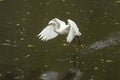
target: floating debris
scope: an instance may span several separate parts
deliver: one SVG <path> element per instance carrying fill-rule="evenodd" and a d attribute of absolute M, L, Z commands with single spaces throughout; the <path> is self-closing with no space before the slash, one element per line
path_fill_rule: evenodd
<path fill-rule="evenodd" d="M 111 60 L 106 60 L 107 64 L 108 63 L 114 62 Z"/>
<path fill-rule="evenodd" d="M 45 68 L 49 67 L 47 66 L 49 65 L 44 65 Z"/>
<path fill-rule="evenodd" d="M 105 12 L 103 13 L 106 15 L 109 13 Z"/>
<path fill-rule="evenodd" d="M 12 42 L 10 40 L 6 40 L 6 42 Z"/>
<path fill-rule="evenodd" d="M 20 58 L 14 58 L 15 62 L 16 61 Z"/>
<path fill-rule="evenodd" d="M 13 41 L 13 43 L 17 43 L 17 41 Z"/>
<path fill-rule="evenodd" d="M 106 11 L 104 14 L 105 19 L 107 17 L 108 13 Z"/>
<path fill-rule="evenodd" d="M 120 0 L 118 1 L 116 1 L 116 3 L 120 3 Z"/>
<path fill-rule="evenodd" d="M 103 70 L 101 71 L 105 72 L 107 71 Z"/>
<path fill-rule="evenodd" d="M 106 24 L 104 21 L 102 24 Z"/>
<path fill-rule="evenodd" d="M 70 64 L 75 62 L 71 60 L 69 62 Z"/>
<path fill-rule="evenodd" d="M 90 24 L 92 22 L 86 21 L 86 23 Z"/>
<path fill-rule="evenodd" d="M 80 11 L 80 12 L 84 12 L 81 8 Z"/>
<path fill-rule="evenodd" d="M 30 8 L 34 7 L 32 6 L 31 4 Z"/>
<path fill-rule="evenodd" d="M 45 22 L 47 19 L 48 18 L 44 18 Z"/>
<path fill-rule="evenodd" d="M 36 49 L 35 52 L 38 52 L 38 49 Z"/>
<path fill-rule="evenodd" d="M 5 40 L 7 41 L 5 43 L 1 43 L 2 46 L 8 46 L 17 47 L 19 46 L 15 44 L 16 42 L 17 41 L 13 41 L 13 42 L 9 40 Z"/>
<path fill-rule="evenodd" d="M 49 5 L 51 3 L 47 2 L 46 5 Z"/>
<path fill-rule="evenodd" d="M 64 46 L 67 46 L 67 44 L 65 43 L 61 44 Z"/>
<path fill-rule="evenodd" d="M 13 79 L 20 79 L 21 77 L 22 76 L 17 76 Z"/>
<path fill-rule="evenodd" d="M 75 6 L 75 4 L 71 4 L 71 6 Z"/>
<path fill-rule="evenodd" d="M 76 64 L 79 64 L 81 62 L 76 62 Z"/>
<path fill-rule="evenodd" d="M 20 38 L 21 41 L 25 40 L 25 38 Z"/>
<path fill-rule="evenodd" d="M 94 78 L 96 76 L 93 75 L 90 77 Z"/>
<path fill-rule="evenodd" d="M 26 58 L 30 57 L 30 54 L 29 54 L 24 57 Z"/>
<path fill-rule="evenodd" d="M 18 45 L 13 45 L 13 47 L 18 47 Z"/>
<path fill-rule="evenodd" d="M 19 33 L 21 34 L 25 33 L 21 30 L 19 30 Z"/>
<path fill-rule="evenodd" d="M 14 77 L 14 79 L 21 80 L 24 78 L 24 75 L 21 75 Z"/>
<path fill-rule="evenodd" d="M 47 50 L 46 48 L 44 52 L 48 52 L 48 48 Z"/>
<path fill-rule="evenodd" d="M 95 2 L 96 4 L 100 4 L 100 2 L 96 1 Z"/>
<path fill-rule="evenodd" d="M 8 71 L 6 72 L 9 74 L 12 72 Z"/>
<path fill-rule="evenodd" d="M 106 61 L 104 59 L 100 59 L 101 63 L 104 63 Z"/>
<path fill-rule="evenodd" d="M 93 10 L 91 8 L 90 13 L 93 13 Z"/>
<path fill-rule="evenodd" d="M 9 21 L 8 24 L 12 24 L 13 23 Z"/>
<path fill-rule="evenodd" d="M 68 12 L 65 12 L 65 14 L 70 15 L 72 13 Z"/>
<path fill-rule="evenodd" d="M 29 15 L 31 13 L 29 12 L 25 13 Z"/>
<path fill-rule="evenodd" d="M 92 77 L 90 80 L 94 80 Z"/>
<path fill-rule="evenodd" d="M 86 62 L 81 62 L 81 64 L 84 64 Z"/>
<path fill-rule="evenodd" d="M 44 3 L 40 2 L 40 6 L 41 5 Z"/>
<path fill-rule="evenodd" d="M 7 43 L 1 43 L 1 45 L 6 46 L 11 46 L 13 44 Z"/>
<path fill-rule="evenodd" d="M 94 70 L 98 70 L 98 67 L 94 67 Z"/>
<path fill-rule="evenodd" d="M 117 25 L 119 25 L 120 23 L 119 22 L 114 23 Z"/>
<path fill-rule="evenodd" d="M 43 60 L 47 62 L 49 60 L 47 59 Z"/>
<path fill-rule="evenodd" d="M 46 72 L 42 74 L 41 74 L 39 78 L 43 80 L 57 80 L 59 75 L 59 73 L 54 71 L 50 71 Z"/>
<path fill-rule="evenodd" d="M 0 0 L 0 2 L 1 2 L 5 0 Z"/>
<path fill-rule="evenodd" d="M 28 43 L 27 47 L 35 47 L 35 45 L 29 44 Z"/>
<path fill-rule="evenodd" d="M 20 23 L 17 23 L 16 26 L 20 26 Z"/>
<path fill-rule="evenodd" d="M 84 70 L 87 70 L 87 68 L 84 68 Z"/>
<path fill-rule="evenodd" d="M 64 2 L 67 0 L 62 0 Z"/>
<path fill-rule="evenodd" d="M 26 30 L 23 26 L 22 31 L 26 31 Z"/>
<path fill-rule="evenodd" d="M 24 71 L 21 69 L 16 67 L 16 70 L 22 73 L 23 75 Z"/>
<path fill-rule="evenodd" d="M 27 18 L 22 18 L 23 21 L 27 20 L 25 19 Z"/>
<path fill-rule="evenodd" d="M 61 59 L 56 59 L 57 61 L 62 62 L 67 62 L 71 63 L 72 62 L 70 58 L 59 58 Z"/>
<path fill-rule="evenodd" d="M 2 76 L 1 72 L 0 74 L 0 78 Z"/>

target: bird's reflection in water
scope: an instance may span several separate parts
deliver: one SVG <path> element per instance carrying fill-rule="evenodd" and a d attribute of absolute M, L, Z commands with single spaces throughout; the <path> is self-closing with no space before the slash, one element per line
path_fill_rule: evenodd
<path fill-rule="evenodd" d="M 71 68 L 62 73 L 57 72 L 53 71 L 49 71 L 44 73 L 40 75 L 40 79 L 45 80 L 80 80 L 82 76 L 82 74 L 80 70 L 80 69 L 75 68 Z"/>

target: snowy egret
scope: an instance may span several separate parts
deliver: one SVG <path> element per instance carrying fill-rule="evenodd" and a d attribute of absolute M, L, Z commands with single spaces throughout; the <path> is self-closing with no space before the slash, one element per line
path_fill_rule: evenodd
<path fill-rule="evenodd" d="M 47 26 L 48 27 L 46 27 L 36 36 L 40 37 L 38 38 L 44 41 L 46 41 L 52 39 L 56 37 L 60 34 L 62 35 L 63 34 L 68 34 L 66 38 L 68 43 L 69 43 L 73 40 L 75 36 L 81 36 L 81 34 L 76 24 L 73 20 L 69 19 L 68 20 L 68 24 L 67 24 L 63 21 L 57 18 L 55 18 L 51 20 L 50 21 Z"/>

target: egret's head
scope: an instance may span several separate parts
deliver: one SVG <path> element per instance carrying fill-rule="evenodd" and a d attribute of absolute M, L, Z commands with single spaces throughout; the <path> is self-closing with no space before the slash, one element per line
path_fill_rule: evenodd
<path fill-rule="evenodd" d="M 47 24 L 52 26 L 56 29 L 58 29 L 60 26 L 60 20 L 57 18 L 55 18 L 53 19 Z"/>
<path fill-rule="evenodd" d="M 56 18 L 55 18 L 51 20 L 50 21 L 48 24 L 49 25 L 53 25 L 54 27 L 57 23 L 56 22 Z"/>

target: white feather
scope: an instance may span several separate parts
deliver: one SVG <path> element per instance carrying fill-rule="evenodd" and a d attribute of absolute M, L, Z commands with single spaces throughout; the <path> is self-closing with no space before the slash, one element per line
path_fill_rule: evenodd
<path fill-rule="evenodd" d="M 40 39 L 44 41 L 45 41 L 55 38 L 58 34 L 54 31 L 54 27 L 51 25 L 50 25 L 45 28 L 38 34 L 39 38 Z"/>
<path fill-rule="evenodd" d="M 75 35 L 80 36 L 81 36 L 81 34 L 75 22 L 69 19 L 68 18 L 68 23 L 71 28 L 72 26 L 72 28 L 74 31 Z"/>
<path fill-rule="evenodd" d="M 78 36 L 82 35 L 81 34 L 77 26 L 74 21 L 70 20 L 69 18 L 68 20 L 68 24 L 70 28 L 70 30 L 66 39 L 67 39 L 67 43 L 68 41 L 69 43 L 73 40 L 76 35 Z"/>
<path fill-rule="evenodd" d="M 75 36 L 73 28 L 70 26 L 70 30 L 68 35 L 67 38 L 66 38 L 68 43 L 69 43 L 73 40 Z"/>
<path fill-rule="evenodd" d="M 58 36 L 58 34 L 68 34 L 67 38 L 66 38 L 68 43 L 69 43 L 73 40 L 76 35 L 78 36 L 82 35 L 81 34 L 75 22 L 69 19 L 68 20 L 68 25 L 65 24 L 65 22 L 57 18 L 52 19 L 50 22 L 49 22 L 47 27 L 45 28 L 38 34 L 39 38 L 40 39 L 44 41 L 46 41 L 54 38 Z"/>

